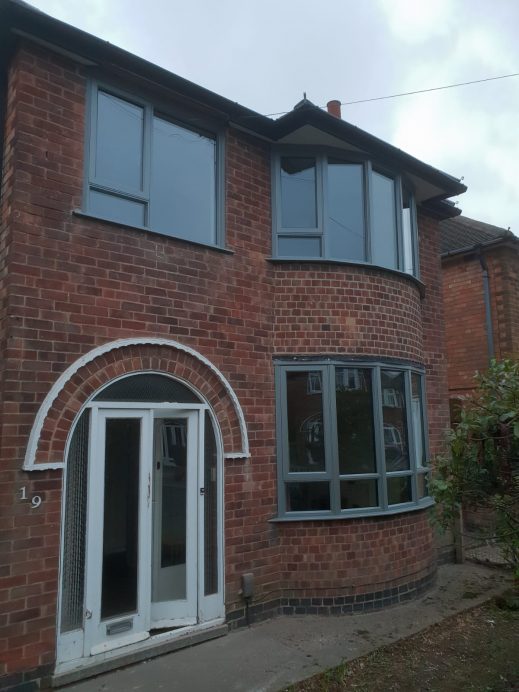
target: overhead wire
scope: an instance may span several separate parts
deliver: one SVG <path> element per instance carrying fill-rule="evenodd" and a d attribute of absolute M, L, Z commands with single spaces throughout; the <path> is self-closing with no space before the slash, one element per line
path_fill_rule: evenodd
<path fill-rule="evenodd" d="M 421 89 L 376 97 L 351 101 L 340 101 L 341 105 L 353 105 L 391 99 L 406 96 L 437 91 L 487 82 L 499 80 L 507 78 L 519 76 L 519 72 L 484 78 L 446 85 Z M 266 114 L 266 117 L 273 117 L 287 114 L 292 111 L 285 111 L 281 112 Z M 326 106 L 317 106 L 325 110 Z"/>

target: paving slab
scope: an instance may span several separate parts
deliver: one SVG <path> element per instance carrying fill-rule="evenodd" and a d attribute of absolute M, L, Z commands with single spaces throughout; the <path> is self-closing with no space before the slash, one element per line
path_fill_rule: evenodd
<path fill-rule="evenodd" d="M 456 565 L 450 564 L 439 567 L 436 585 L 420 599 L 372 613 L 336 616 L 299 616 L 279 617 L 231 632 L 226 636 L 62 688 L 66 692 L 149 692 L 164 690 L 171 692 L 277 692 L 286 686 L 346 661 L 366 654 L 381 646 L 403 639 L 449 616 L 478 605 L 506 589 L 511 583 L 511 572 L 470 563 Z"/>

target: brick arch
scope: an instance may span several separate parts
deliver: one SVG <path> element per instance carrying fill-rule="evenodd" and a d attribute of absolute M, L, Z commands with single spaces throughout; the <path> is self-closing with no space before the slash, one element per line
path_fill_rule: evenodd
<path fill-rule="evenodd" d="M 206 400 L 213 410 L 221 431 L 225 458 L 243 458 L 249 456 L 247 432 L 243 415 L 239 402 L 229 383 L 220 371 L 202 355 L 190 348 L 167 339 L 120 339 L 95 349 L 70 366 L 61 376 L 46 397 L 38 412 L 31 433 L 24 464 L 25 470 L 39 470 L 63 467 L 66 443 L 72 425 L 79 412 L 98 390 L 116 378 L 145 371 L 152 371 L 172 376 L 186 383 Z"/>

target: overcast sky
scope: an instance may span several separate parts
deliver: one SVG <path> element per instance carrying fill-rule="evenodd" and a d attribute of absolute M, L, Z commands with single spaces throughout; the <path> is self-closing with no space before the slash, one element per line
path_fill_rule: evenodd
<path fill-rule="evenodd" d="M 109 41 L 224 96 L 267 115 L 291 109 L 304 93 L 317 105 L 325 105 L 328 100 L 353 101 L 519 72 L 519 0 L 294 0 L 88 0 L 31 0 L 31 4 L 51 15 Z M 343 118 L 456 177 L 463 177 L 469 191 L 458 199 L 465 215 L 512 230 L 519 236 L 519 76 L 505 79 L 429 93 L 342 107 Z"/>

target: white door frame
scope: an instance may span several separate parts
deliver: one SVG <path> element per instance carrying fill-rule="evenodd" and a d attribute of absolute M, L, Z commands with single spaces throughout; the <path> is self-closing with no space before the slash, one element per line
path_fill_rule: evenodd
<path fill-rule="evenodd" d="M 85 629 L 84 656 L 93 655 L 149 638 L 150 604 L 147 595 L 150 591 L 151 573 L 147 566 L 151 564 L 151 546 L 149 538 L 151 530 L 151 462 L 151 443 L 153 431 L 152 411 L 144 409 L 124 409 L 120 408 L 93 409 L 91 421 L 91 438 L 88 480 L 86 557 L 85 566 Z M 141 421 L 140 431 L 138 509 L 139 520 L 138 526 L 137 607 L 135 614 L 121 615 L 101 620 L 101 604 L 103 553 L 103 534 L 105 487 L 104 483 L 106 423 L 110 419 L 137 419 Z M 131 631 L 108 638 L 108 627 L 117 628 L 118 623 L 131 623 Z"/>
<path fill-rule="evenodd" d="M 90 488 L 91 476 L 90 470 L 94 462 L 94 446 L 98 451 L 99 429 L 99 413 L 109 417 L 117 417 L 114 412 L 121 412 L 121 418 L 133 411 L 138 418 L 144 414 L 148 422 L 141 427 L 141 477 L 145 478 L 142 470 L 143 458 L 143 446 L 147 445 L 147 450 L 153 450 L 153 419 L 159 417 L 173 417 L 181 412 L 198 414 L 198 443 L 197 447 L 198 469 L 197 486 L 204 478 L 204 435 L 205 411 L 210 415 L 216 437 L 218 490 L 217 513 L 218 592 L 207 597 L 204 593 L 204 495 L 196 493 L 197 501 L 196 505 L 198 530 L 195 542 L 198 541 L 197 572 L 194 581 L 198 589 L 198 626 L 205 627 L 212 622 L 223 622 L 225 618 L 224 591 L 224 531 L 223 492 L 224 484 L 223 449 L 221 435 L 216 418 L 207 404 L 164 403 L 104 402 L 91 401 L 85 408 L 91 409 L 89 457 L 89 474 L 87 527 L 89 522 L 90 497 L 97 494 L 97 515 L 102 520 L 104 508 L 104 481 L 102 498 Z M 93 642 L 89 604 L 94 599 L 100 612 L 101 586 L 97 577 L 97 602 L 94 597 L 94 588 L 88 565 L 92 558 L 92 552 L 100 549 L 95 544 L 93 532 L 87 532 L 85 563 L 85 616 L 82 629 L 60 633 L 62 580 L 60 574 L 57 630 L 58 634 L 56 671 L 85 666 L 100 658 L 116 653 L 114 646 L 96 646 Z M 117 647 L 130 645 L 132 651 L 141 641 L 149 636 L 149 628 L 147 633 L 133 639 L 130 634 L 117 638 Z M 142 576 L 143 583 L 149 582 L 150 605 L 149 618 L 151 627 L 160 626 L 161 622 L 151 620 L 151 570 L 147 568 L 147 574 Z M 139 531 L 151 530 L 151 511 L 148 519 L 140 522 Z M 62 502 L 62 517 L 65 516 L 66 497 L 63 491 Z M 148 532 L 142 545 L 148 543 L 150 552 L 152 541 Z M 173 638 L 182 634 L 182 628 L 167 634 Z M 97 530 L 97 540 L 102 551 L 102 524 L 100 534 Z M 140 567 L 151 566 L 151 554 Z M 67 458 L 71 435 L 69 436 L 65 457 Z M 66 488 L 66 467 L 62 487 Z M 92 646 L 88 654 L 86 644 L 87 640 Z M 146 504 L 148 491 L 146 478 L 145 488 Z M 160 642 L 164 641 L 165 634 L 160 634 Z M 61 554 L 62 563 L 66 556 Z M 62 525 L 62 547 L 63 543 L 63 529 Z"/>

